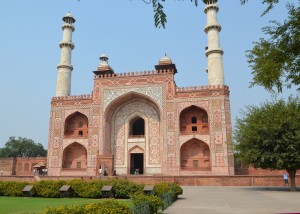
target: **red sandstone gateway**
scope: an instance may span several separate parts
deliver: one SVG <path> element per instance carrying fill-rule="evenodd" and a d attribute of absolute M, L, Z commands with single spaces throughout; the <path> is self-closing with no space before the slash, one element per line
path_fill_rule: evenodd
<path fill-rule="evenodd" d="M 73 69 L 71 62 L 71 54 L 74 47 L 72 36 L 75 20 L 70 13 L 63 17 L 63 38 L 60 44 L 61 52 L 61 60 L 58 66 L 58 73 L 56 95 L 52 100 L 49 133 L 48 161 L 49 175 L 62 176 L 97 176 L 101 167 L 104 175 L 130 175 L 234 175 L 234 165 L 232 149 L 232 133 L 230 111 L 229 89 L 224 83 L 224 75 L 222 57 L 223 53 L 219 43 L 219 34 L 221 27 L 217 20 L 218 5 L 216 0 L 212 1 L 206 1 L 205 13 L 207 14 L 207 24 L 204 31 L 208 34 L 208 45 L 206 52 L 208 63 L 208 86 L 178 88 L 174 80 L 174 75 L 178 72 L 175 65 L 167 55 L 161 58 L 153 71 L 122 73 L 117 73 L 108 65 L 108 58 L 106 54 L 101 54 L 99 67 L 94 73 L 94 86 L 92 94 L 87 95 L 71 96 L 71 73 Z"/>

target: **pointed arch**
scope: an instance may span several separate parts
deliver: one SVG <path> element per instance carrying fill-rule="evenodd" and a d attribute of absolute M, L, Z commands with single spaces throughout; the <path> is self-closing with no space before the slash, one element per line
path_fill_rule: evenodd
<path fill-rule="evenodd" d="M 210 158 L 210 150 L 208 145 L 202 141 L 199 140 L 195 138 L 194 138 L 190 140 L 189 140 L 182 145 L 180 149 L 180 165 L 182 170 L 192 170 L 207 171 L 211 171 Z"/>
<path fill-rule="evenodd" d="M 180 133 L 183 134 L 208 134 L 209 132 L 208 115 L 206 111 L 204 109 L 194 105 L 192 105 L 180 111 L 179 120 Z"/>
<path fill-rule="evenodd" d="M 87 116 L 77 111 L 67 117 L 65 121 L 64 134 L 64 138 L 87 138 L 88 136 L 88 120 Z"/>
<path fill-rule="evenodd" d="M 106 120 L 110 120 L 112 116 L 112 115 L 118 107 L 122 106 L 121 105 L 126 103 L 135 99 L 143 100 L 154 107 L 159 110 L 159 112 L 160 116 L 162 111 L 160 105 L 152 98 L 146 95 L 142 94 L 138 92 L 131 91 L 118 97 L 109 104 L 106 108 L 104 114 L 104 118 L 105 116 Z"/>
<path fill-rule="evenodd" d="M 86 169 L 87 165 L 87 152 L 86 148 L 82 145 L 76 142 L 74 142 L 65 148 L 63 152 L 63 157 L 62 166 L 63 170 L 66 169 L 70 169 L 79 170 Z"/>

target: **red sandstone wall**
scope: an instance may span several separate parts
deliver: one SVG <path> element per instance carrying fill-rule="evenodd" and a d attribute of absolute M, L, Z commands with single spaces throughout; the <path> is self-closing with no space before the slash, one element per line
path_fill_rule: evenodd
<path fill-rule="evenodd" d="M 22 176 L 29 176 L 33 174 L 33 166 L 36 164 L 44 163 L 45 165 L 47 162 L 47 157 L 30 157 L 28 158 L 16 158 L 15 169 L 15 175 Z"/>
<path fill-rule="evenodd" d="M 0 175 L 1 176 L 7 176 L 14 175 L 15 173 L 15 158 L 0 158 L 0 172 L 2 169 L 2 175 Z"/>

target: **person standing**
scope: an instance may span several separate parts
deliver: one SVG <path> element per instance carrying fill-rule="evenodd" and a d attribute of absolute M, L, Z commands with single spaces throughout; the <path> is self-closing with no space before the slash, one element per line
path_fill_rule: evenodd
<path fill-rule="evenodd" d="M 102 168 L 101 165 L 98 171 L 99 171 L 99 176 L 101 179 L 102 175 Z"/>
<path fill-rule="evenodd" d="M 288 175 L 286 174 L 283 175 L 285 186 L 288 184 Z"/>

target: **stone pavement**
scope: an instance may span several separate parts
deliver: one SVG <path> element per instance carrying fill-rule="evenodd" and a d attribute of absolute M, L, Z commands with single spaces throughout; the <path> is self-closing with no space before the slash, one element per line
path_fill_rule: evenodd
<path fill-rule="evenodd" d="M 220 187 L 184 186 L 183 189 L 183 195 L 179 196 L 179 199 L 163 212 L 165 214 L 229 214 L 253 214 L 282 213 L 300 213 L 300 189 L 296 192 L 290 192 L 287 187 Z"/>

